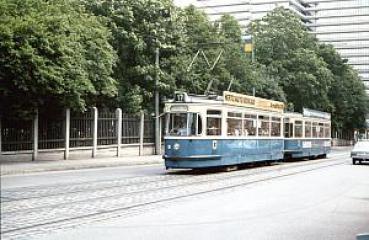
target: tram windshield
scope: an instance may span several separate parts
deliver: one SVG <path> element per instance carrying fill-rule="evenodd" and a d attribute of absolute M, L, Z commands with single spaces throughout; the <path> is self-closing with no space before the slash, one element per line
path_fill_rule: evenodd
<path fill-rule="evenodd" d="M 168 115 L 167 122 L 168 130 L 167 135 L 174 136 L 192 136 L 201 134 L 202 130 L 202 123 L 201 118 L 198 113 L 171 113 Z"/>

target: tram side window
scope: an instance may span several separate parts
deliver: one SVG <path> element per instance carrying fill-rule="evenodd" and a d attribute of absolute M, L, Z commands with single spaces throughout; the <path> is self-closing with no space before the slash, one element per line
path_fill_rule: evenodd
<path fill-rule="evenodd" d="M 200 135 L 202 132 L 202 123 L 200 115 L 197 113 L 188 113 L 188 120 L 190 128 L 190 135 Z"/>
<path fill-rule="evenodd" d="M 271 130 L 271 136 L 277 136 L 277 137 L 281 135 L 281 118 L 276 117 L 272 117 Z"/>
<path fill-rule="evenodd" d="M 269 120 L 270 120 L 268 116 L 264 116 L 260 115 L 259 117 L 258 128 L 258 135 L 261 136 L 269 136 L 269 130 L 270 132 L 269 125 Z"/>
<path fill-rule="evenodd" d="M 256 115 L 255 115 L 245 114 L 244 117 L 244 129 L 243 136 L 256 136 L 257 117 Z"/>
<path fill-rule="evenodd" d="M 319 138 L 323 138 L 324 136 L 324 124 L 323 123 L 319 123 L 319 129 L 317 129 L 318 135 Z"/>
<path fill-rule="evenodd" d="M 289 120 L 291 119 L 287 118 L 284 118 L 283 123 L 284 121 L 284 136 L 285 138 L 289 138 L 293 137 L 293 123 L 290 123 Z"/>
<path fill-rule="evenodd" d="M 208 110 L 207 113 L 207 135 L 221 135 L 221 111 L 215 110 Z"/>
<path fill-rule="evenodd" d="M 227 125 L 227 135 L 230 136 L 239 136 L 241 135 L 242 127 L 242 114 L 240 113 L 228 112 Z"/>
<path fill-rule="evenodd" d="M 303 135 L 303 128 L 302 121 L 295 121 L 295 137 L 297 138 L 301 138 Z"/>
<path fill-rule="evenodd" d="M 305 137 L 307 138 L 311 138 L 311 133 L 312 133 L 311 131 L 312 123 L 310 122 L 305 122 Z"/>
<path fill-rule="evenodd" d="M 312 130 L 312 134 L 313 138 L 317 138 L 318 134 L 317 132 L 318 124 L 319 123 L 314 122 L 313 125 Z"/>
<path fill-rule="evenodd" d="M 325 138 L 330 138 L 331 136 L 330 128 L 330 124 L 325 124 Z"/>

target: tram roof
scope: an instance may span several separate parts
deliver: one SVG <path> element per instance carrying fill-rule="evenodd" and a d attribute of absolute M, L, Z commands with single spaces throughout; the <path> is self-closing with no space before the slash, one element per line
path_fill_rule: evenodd
<path fill-rule="evenodd" d="M 307 121 L 318 121 L 329 122 L 330 120 L 330 114 L 326 115 L 328 117 L 317 116 L 319 115 L 313 116 L 304 114 L 296 112 L 284 112 L 284 117 L 289 118 L 295 119 L 299 119 Z M 323 113 L 325 112 L 320 112 Z"/>
<path fill-rule="evenodd" d="M 253 96 L 250 96 L 232 92 L 225 91 L 222 96 L 212 95 L 208 96 L 204 95 L 192 95 L 182 92 L 177 92 L 174 99 L 170 101 L 167 101 L 167 103 L 196 103 L 209 105 L 223 105 L 250 108 L 261 110 L 265 110 L 275 112 L 283 113 L 284 109 L 284 103 L 282 102 L 270 100 Z"/>
<path fill-rule="evenodd" d="M 299 118 L 310 119 L 313 121 L 318 119 L 330 121 L 331 117 L 329 113 L 314 110 L 305 108 L 303 109 L 303 113 L 293 112 L 284 112 L 284 103 L 276 101 L 236 93 L 225 91 L 223 96 L 213 95 L 200 95 L 188 94 L 184 92 L 176 92 L 174 99 L 166 101 L 166 103 L 173 104 L 188 104 L 211 105 L 219 105 L 217 106 L 223 105 L 235 107 L 241 107 L 258 110 L 276 112 L 283 113 L 285 117 L 294 118 Z"/>

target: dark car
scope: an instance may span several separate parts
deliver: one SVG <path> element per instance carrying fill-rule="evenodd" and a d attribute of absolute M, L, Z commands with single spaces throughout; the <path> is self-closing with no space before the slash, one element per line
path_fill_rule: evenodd
<path fill-rule="evenodd" d="M 356 143 L 352 151 L 351 150 L 351 155 L 353 163 L 354 164 L 356 164 L 358 162 L 360 164 L 364 161 L 369 161 L 369 140 L 360 140 L 360 141 Z"/>

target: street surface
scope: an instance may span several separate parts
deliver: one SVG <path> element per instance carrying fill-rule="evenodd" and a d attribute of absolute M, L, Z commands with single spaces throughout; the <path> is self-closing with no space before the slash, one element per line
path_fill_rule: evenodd
<path fill-rule="evenodd" d="M 333 151 L 328 159 L 275 164 L 268 166 L 248 167 L 238 171 L 230 172 L 167 171 L 160 165 L 121 167 L 42 173 L 2 177 L 1 206 L 2 239 L 61 239 L 65 240 L 72 239 L 239 239 L 336 239 L 355 239 L 355 234 L 369 232 L 369 165 L 352 165 L 347 151 Z"/>

